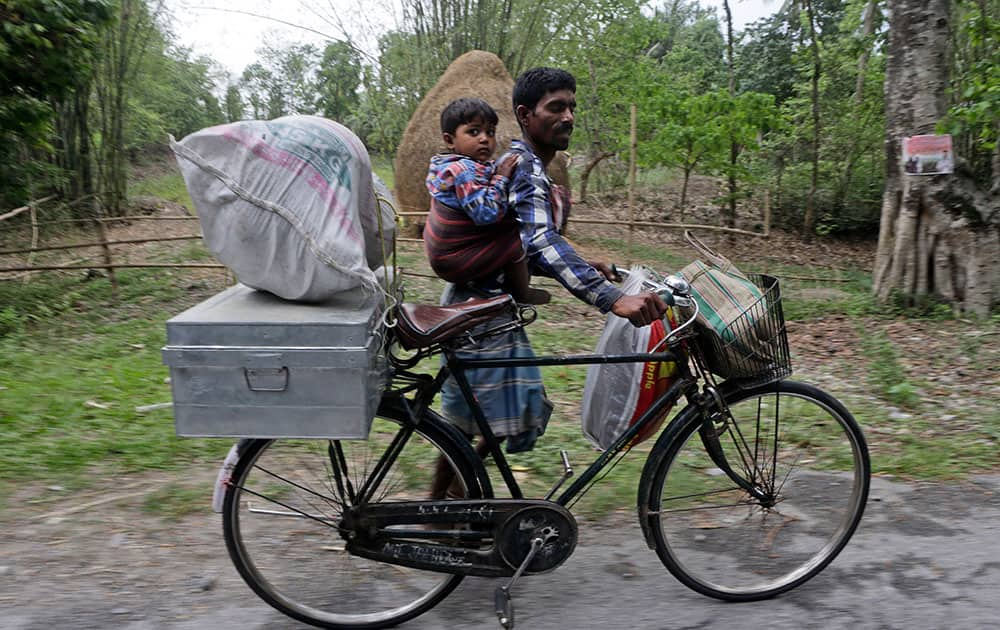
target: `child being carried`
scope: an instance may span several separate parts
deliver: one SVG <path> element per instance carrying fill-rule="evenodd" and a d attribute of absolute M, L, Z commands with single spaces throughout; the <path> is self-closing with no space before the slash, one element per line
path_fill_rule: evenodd
<path fill-rule="evenodd" d="M 511 155 L 495 167 L 491 159 L 496 147 L 495 133 L 498 117 L 492 107 L 481 99 L 461 98 L 450 103 L 441 113 L 442 136 L 449 152 L 432 156 L 426 181 L 431 198 L 431 207 L 423 235 L 427 254 L 433 271 L 446 281 L 461 284 L 489 277 L 503 270 L 503 287 L 518 303 L 543 304 L 551 300 L 548 291 L 529 287 L 530 276 L 517 218 L 508 206 L 507 199 L 510 177 L 519 159 Z"/>

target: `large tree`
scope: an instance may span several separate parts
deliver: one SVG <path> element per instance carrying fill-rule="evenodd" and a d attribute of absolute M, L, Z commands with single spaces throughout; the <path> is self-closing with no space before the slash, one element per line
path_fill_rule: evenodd
<path fill-rule="evenodd" d="M 158 34 L 158 22 L 164 9 L 163 0 L 156 0 L 148 3 L 144 0 L 117 0 L 115 20 L 103 30 L 101 63 L 94 77 L 100 133 L 98 168 L 99 189 L 106 212 L 115 217 L 124 213 L 127 187 L 128 156 L 126 152 L 128 132 L 133 120 L 130 98 L 135 87 L 151 42 Z"/>
<path fill-rule="evenodd" d="M 896 294 L 910 301 L 921 295 L 937 295 L 961 310 L 986 315 L 1000 295 L 1000 213 L 998 209 L 999 185 L 987 191 L 959 161 L 954 175 L 917 176 L 904 174 L 900 146 L 904 137 L 934 133 L 948 112 L 947 98 L 951 66 L 952 6 L 951 0 L 889 0 L 890 32 L 886 76 L 887 133 L 886 138 L 887 170 L 873 288 L 878 298 L 887 299 Z"/>
<path fill-rule="evenodd" d="M 356 111 L 359 103 L 358 89 L 361 83 L 361 55 L 349 42 L 338 41 L 329 43 L 324 49 L 317 73 L 317 89 L 318 93 L 317 104 L 322 114 L 329 118 L 343 122 Z"/>
<path fill-rule="evenodd" d="M 241 90 L 249 104 L 253 117 L 259 119 L 266 118 L 271 119 L 290 114 L 317 114 L 317 79 L 316 74 L 320 59 L 318 50 L 312 44 L 297 44 L 284 47 L 264 46 L 256 50 L 259 60 L 245 69 L 240 81 Z"/>
<path fill-rule="evenodd" d="M 24 202 L 33 192 L 31 182 L 39 180 L 46 163 L 35 154 L 49 149 L 53 124 L 57 117 L 86 121 L 87 81 L 100 27 L 110 19 L 112 6 L 106 0 L 67 0 L 60 2 L 44 0 L 6 0 L 0 3 L 0 203 L 0 207 Z M 74 141 L 81 136 L 74 132 Z M 75 141 L 74 151 L 79 152 Z"/>

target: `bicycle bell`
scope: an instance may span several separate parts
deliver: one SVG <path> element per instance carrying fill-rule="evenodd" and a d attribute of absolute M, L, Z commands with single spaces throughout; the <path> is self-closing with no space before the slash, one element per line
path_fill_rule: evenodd
<path fill-rule="evenodd" d="M 675 295 L 687 296 L 690 295 L 690 284 L 682 277 L 673 275 L 669 275 L 664 279 L 664 283 L 673 291 Z"/>

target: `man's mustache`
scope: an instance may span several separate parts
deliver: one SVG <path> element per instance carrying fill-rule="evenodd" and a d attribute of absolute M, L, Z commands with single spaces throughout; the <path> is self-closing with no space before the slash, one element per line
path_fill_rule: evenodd
<path fill-rule="evenodd" d="M 574 123 L 563 123 L 556 128 L 556 132 L 561 133 L 565 132 L 568 133 L 572 133 L 574 129 Z"/>

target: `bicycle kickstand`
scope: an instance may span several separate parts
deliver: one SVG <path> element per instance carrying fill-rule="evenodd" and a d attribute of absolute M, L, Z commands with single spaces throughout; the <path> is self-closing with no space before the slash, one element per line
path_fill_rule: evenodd
<path fill-rule="evenodd" d="M 511 590 L 516 582 L 521 576 L 538 551 L 547 542 L 539 535 L 531 541 L 531 547 L 528 553 L 507 584 L 496 588 L 494 597 L 496 613 L 501 627 L 507 630 L 514 628 L 514 608 L 511 596 Z"/>

